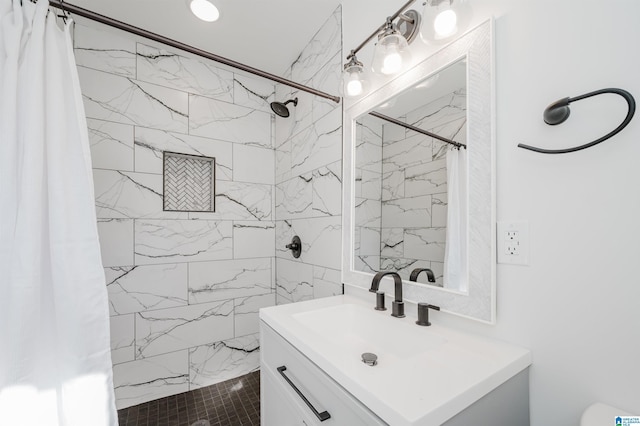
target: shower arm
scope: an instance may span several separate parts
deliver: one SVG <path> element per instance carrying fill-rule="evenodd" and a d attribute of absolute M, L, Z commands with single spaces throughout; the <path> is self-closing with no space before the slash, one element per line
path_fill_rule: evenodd
<path fill-rule="evenodd" d="M 49 0 L 49 6 L 62 10 L 102 24 L 122 30 L 181 50 L 246 72 L 317 96 L 339 103 L 341 98 L 312 88 L 283 78 L 267 72 L 235 61 L 169 38 L 126 23 L 95 12 L 66 2 L 61 0 Z"/>

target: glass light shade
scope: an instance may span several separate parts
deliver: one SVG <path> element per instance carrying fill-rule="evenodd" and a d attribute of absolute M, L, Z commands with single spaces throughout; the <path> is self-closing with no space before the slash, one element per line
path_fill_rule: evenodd
<path fill-rule="evenodd" d="M 400 72 L 407 63 L 410 62 L 411 57 L 408 48 L 408 44 L 405 38 L 399 32 L 394 32 L 380 38 L 376 46 L 372 63 L 372 71 L 386 75 L 391 75 Z"/>
<path fill-rule="evenodd" d="M 447 42 L 451 40 L 458 34 L 465 30 L 470 20 L 471 11 L 467 1 L 463 0 L 428 0 L 425 4 L 420 32 L 420 36 L 424 42 L 437 44 Z"/>
<path fill-rule="evenodd" d="M 342 93 L 346 97 L 357 97 L 363 95 L 367 91 L 368 85 L 363 72 L 363 67 L 359 65 L 346 66 L 343 75 Z"/>
<path fill-rule="evenodd" d="M 219 11 L 214 4 L 207 0 L 188 0 L 190 9 L 195 16 L 204 21 L 209 22 L 213 22 L 217 20 L 220 16 Z"/>

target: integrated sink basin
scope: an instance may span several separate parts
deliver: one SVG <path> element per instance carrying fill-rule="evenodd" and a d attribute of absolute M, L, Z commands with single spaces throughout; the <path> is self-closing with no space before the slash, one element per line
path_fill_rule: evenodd
<path fill-rule="evenodd" d="M 400 322 L 395 323 L 388 318 L 389 311 L 378 312 L 369 307 L 351 303 L 346 303 L 291 315 L 293 319 L 322 338 L 330 341 L 358 359 L 362 353 L 369 352 L 378 355 L 378 362 L 384 364 L 418 356 L 422 353 L 438 347 L 447 341 L 436 333 L 420 333 L 417 337 L 415 324 Z"/>
<path fill-rule="evenodd" d="M 344 295 L 260 309 L 260 320 L 292 345 L 386 423 L 395 426 L 426 426 L 442 424 L 527 369 L 531 362 L 530 352 L 523 348 L 442 326 L 434 319 L 430 327 L 417 326 L 411 313 L 417 309 L 415 305 L 406 306 L 407 318 L 393 318 L 388 311 L 377 311 L 373 308 L 375 301 Z M 372 367 L 362 362 L 361 355 L 366 352 L 376 353 L 378 364 Z"/>

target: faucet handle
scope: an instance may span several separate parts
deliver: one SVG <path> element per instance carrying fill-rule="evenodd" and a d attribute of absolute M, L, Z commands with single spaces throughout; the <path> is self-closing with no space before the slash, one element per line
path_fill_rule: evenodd
<path fill-rule="evenodd" d="M 418 303 L 418 319 L 415 323 L 421 326 L 430 326 L 431 324 L 429 321 L 429 309 L 440 311 L 440 307 L 426 303 Z"/>

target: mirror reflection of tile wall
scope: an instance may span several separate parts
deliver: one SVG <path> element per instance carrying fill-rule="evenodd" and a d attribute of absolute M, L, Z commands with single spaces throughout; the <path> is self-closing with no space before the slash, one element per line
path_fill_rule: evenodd
<path fill-rule="evenodd" d="M 356 174 L 355 269 L 367 272 L 386 270 L 399 272 L 403 279 L 408 280 L 411 270 L 418 267 L 431 268 L 436 276 L 436 285 L 442 286 L 446 235 L 447 197 L 446 154 L 447 145 L 432 138 L 370 116 L 365 116 L 358 120 L 356 131 Z M 415 126 L 462 143 L 466 144 L 466 89 L 462 87 L 398 118 Z M 422 274 L 419 280 L 426 283 L 426 275 Z"/>
<path fill-rule="evenodd" d="M 382 146 L 383 128 L 382 121 L 366 114 L 356 122 L 356 158 L 354 195 L 355 199 L 354 256 L 355 270 L 374 273 L 380 270 L 381 216 L 382 190 Z"/>

